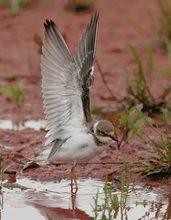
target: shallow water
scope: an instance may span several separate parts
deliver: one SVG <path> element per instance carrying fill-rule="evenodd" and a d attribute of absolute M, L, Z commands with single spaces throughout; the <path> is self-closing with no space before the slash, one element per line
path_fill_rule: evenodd
<path fill-rule="evenodd" d="M 18 131 L 26 128 L 31 128 L 36 130 L 40 130 L 41 128 L 45 128 L 45 120 L 32 120 L 24 121 L 14 122 L 11 120 L 0 120 L 0 129 L 6 130 L 7 129 Z"/>
<path fill-rule="evenodd" d="M 60 182 L 38 182 L 25 179 L 17 180 L 17 183 L 30 188 L 26 190 L 2 188 L 1 201 L 0 200 L 1 210 L 1 220 L 8 220 L 14 219 L 19 220 L 42 220 L 49 219 L 47 220 L 70 219 L 81 219 L 85 220 L 94 219 L 93 207 L 95 206 L 93 198 L 96 198 L 97 191 L 99 192 L 98 203 L 99 205 L 104 203 L 104 194 L 103 190 L 104 182 L 92 179 L 80 180 L 78 181 L 79 189 L 77 193 L 71 193 L 70 181 L 64 180 Z M 145 220 L 162 219 L 171 219 L 169 211 L 171 206 L 171 192 L 165 188 L 155 188 L 151 189 L 138 186 L 128 195 L 126 208 L 120 208 L 114 211 L 112 219 L 123 220 L 136 220 L 141 219 Z M 101 219 L 102 212 L 98 211 L 98 219 Z M 115 193 L 120 197 L 120 193 L 118 189 Z"/>

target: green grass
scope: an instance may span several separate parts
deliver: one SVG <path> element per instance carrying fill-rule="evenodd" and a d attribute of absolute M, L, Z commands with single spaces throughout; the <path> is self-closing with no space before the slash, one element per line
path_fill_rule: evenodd
<path fill-rule="evenodd" d="M 12 99 L 18 108 L 19 107 L 20 107 L 23 103 L 25 100 L 26 95 L 26 91 L 23 89 L 19 83 L 15 83 L 17 84 L 13 86 L 9 85 L 11 86 L 6 86 L 2 89 L 2 93 L 12 98 Z"/>
<path fill-rule="evenodd" d="M 98 190 L 95 198 L 93 198 L 94 202 L 93 210 L 94 214 L 94 220 L 99 219 L 99 216 L 100 218 L 102 220 L 111 220 L 116 218 L 120 208 L 121 213 L 124 213 L 127 209 L 127 200 L 130 188 L 130 179 L 131 177 L 130 166 L 125 163 L 122 166 L 122 171 L 119 182 L 120 182 L 120 200 L 119 197 L 119 193 L 116 194 L 115 192 L 116 190 L 113 182 L 108 182 L 106 178 L 103 189 L 104 197 L 103 201 L 101 205 L 99 203 L 99 193 Z M 101 216 L 100 217 L 99 215 L 99 211 L 101 212 Z"/>
<path fill-rule="evenodd" d="M 166 52 L 167 54 L 167 62 L 166 66 L 161 68 L 162 67 L 158 67 L 158 69 L 162 76 L 166 78 L 168 81 L 169 82 L 171 83 L 171 40 L 167 39 L 165 41 Z M 165 89 L 167 93 L 169 91 L 170 93 L 171 88 L 170 84 L 169 86 L 167 85 Z"/>
<path fill-rule="evenodd" d="M 149 120 L 149 118 L 145 116 L 139 110 L 139 114 L 142 119 L 152 130 L 152 131 L 156 133 L 156 137 L 155 139 L 151 139 L 148 135 L 149 134 L 141 134 L 137 132 L 137 136 L 141 138 L 143 140 L 144 144 L 152 146 L 155 151 L 154 155 L 149 154 L 149 161 L 142 162 L 142 163 L 144 170 L 143 175 L 144 173 L 144 177 L 149 177 L 155 174 L 160 178 L 158 179 L 165 177 L 163 176 L 171 175 L 171 142 L 169 130 L 169 126 L 167 124 L 167 120 L 168 122 L 171 116 L 169 112 L 169 118 L 167 117 L 168 113 L 164 114 L 164 128 L 165 130 L 161 132 L 157 125 L 154 126 Z"/>
<path fill-rule="evenodd" d="M 19 13 L 22 6 L 27 4 L 28 2 L 28 0 L 0 0 L 0 5 L 10 5 L 11 9 L 10 10 L 11 15 L 15 15 Z"/>
<path fill-rule="evenodd" d="M 171 24 L 170 26 L 171 22 L 171 5 L 170 1 L 166 0 L 156 0 L 156 2 L 160 12 L 159 20 L 160 24 L 160 34 L 163 39 L 164 44 L 165 43 L 165 39 L 169 39 L 171 42 Z"/>
<path fill-rule="evenodd" d="M 98 190 L 95 198 L 93 198 L 94 202 L 93 210 L 94 214 L 94 220 L 98 219 L 99 215 L 99 211 L 102 211 L 102 213 L 100 217 L 101 220 L 108 220 L 113 219 L 113 216 L 118 213 L 119 206 L 119 202 L 118 197 L 117 195 L 113 193 L 114 188 L 112 183 L 108 183 L 107 180 L 106 181 L 103 188 L 104 196 L 103 202 L 100 206 L 99 203 L 99 194 Z"/>
<path fill-rule="evenodd" d="M 152 51 L 148 49 L 148 55 L 147 68 L 143 68 L 143 64 L 140 56 L 134 47 L 130 45 L 130 49 L 133 55 L 136 65 L 136 67 L 133 73 L 133 80 L 130 80 L 127 73 L 127 90 L 128 96 L 126 97 L 127 103 L 128 101 L 128 106 L 132 106 L 136 104 L 137 103 L 142 103 L 143 107 L 142 111 L 146 112 L 150 115 L 154 113 L 161 113 L 163 108 L 167 107 L 166 106 L 167 101 L 166 101 L 171 94 L 171 86 L 166 86 L 168 87 L 164 88 L 160 97 L 154 97 L 150 89 L 152 85 L 153 79 L 153 69 L 154 63 L 153 65 Z"/>
<path fill-rule="evenodd" d="M 26 158 L 17 161 L 11 162 L 8 166 L 4 167 L 2 152 L 2 150 L 0 147 L 0 194 L 1 192 L 2 187 L 10 188 L 11 189 L 16 188 L 20 188 L 21 190 L 25 190 L 29 188 L 26 187 L 21 185 L 16 183 L 17 182 L 7 182 L 9 181 L 3 182 L 4 180 L 4 174 L 7 173 L 11 173 L 11 171 L 9 170 L 12 165 L 17 164 L 23 164 L 24 161 L 28 159 L 24 159 Z"/>
<path fill-rule="evenodd" d="M 137 131 L 143 127 L 144 123 L 145 122 L 141 119 L 137 110 L 140 111 L 142 110 L 143 106 L 144 105 L 140 104 L 136 106 L 134 106 L 128 110 L 125 110 L 119 113 L 112 112 L 108 112 L 106 115 L 106 119 L 110 121 L 114 126 L 115 130 L 115 135 L 118 140 L 117 144 L 118 148 L 119 149 L 125 146 L 131 139 Z"/>
<path fill-rule="evenodd" d="M 129 164 L 123 163 L 122 167 L 121 180 L 120 178 L 121 186 L 121 191 L 120 206 L 123 207 L 121 208 L 126 207 L 127 200 L 129 192 L 130 186 L 131 172 L 131 168 Z"/>

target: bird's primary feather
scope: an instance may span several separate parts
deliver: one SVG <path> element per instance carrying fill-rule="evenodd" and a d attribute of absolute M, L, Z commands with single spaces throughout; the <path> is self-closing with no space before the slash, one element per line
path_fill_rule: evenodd
<path fill-rule="evenodd" d="M 83 33 L 78 45 L 76 52 L 76 58 L 75 56 L 76 63 L 80 70 L 80 73 L 82 77 L 85 77 L 88 73 L 90 69 L 93 71 L 93 64 L 95 54 L 96 46 L 97 33 L 98 25 L 98 20 L 99 14 L 96 12 L 91 18 L 90 22 L 88 24 L 86 29 Z M 93 75 L 93 72 L 88 74 Z"/>
<path fill-rule="evenodd" d="M 97 34 L 98 26 L 98 20 L 99 14 L 96 12 L 91 18 L 90 22 L 88 24 L 86 29 L 83 33 L 78 45 L 76 52 L 76 58 L 75 56 L 76 63 L 79 68 L 79 73 L 81 78 L 82 88 L 82 98 L 83 108 L 85 120 L 88 123 L 92 121 L 93 120 L 90 113 L 90 98 L 89 93 L 90 95 L 90 89 L 93 84 L 94 80 L 94 59 L 96 47 Z"/>

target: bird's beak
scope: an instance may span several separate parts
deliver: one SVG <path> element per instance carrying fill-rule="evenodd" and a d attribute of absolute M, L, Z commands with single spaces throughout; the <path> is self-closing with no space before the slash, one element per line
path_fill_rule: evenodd
<path fill-rule="evenodd" d="M 112 140 L 116 141 L 117 143 L 118 141 L 118 139 L 116 137 L 112 136 Z"/>
<path fill-rule="evenodd" d="M 110 138 L 115 141 L 118 142 L 118 140 L 115 136 L 111 135 L 109 135 Z"/>
<path fill-rule="evenodd" d="M 115 141 L 118 142 L 118 140 L 115 136 L 111 135 L 110 134 L 110 138 Z M 110 145 L 109 148 L 114 149 L 116 149 L 114 147 Z"/>

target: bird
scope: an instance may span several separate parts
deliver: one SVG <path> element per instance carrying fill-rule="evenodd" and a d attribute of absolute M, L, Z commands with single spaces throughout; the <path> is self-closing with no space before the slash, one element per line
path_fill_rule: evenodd
<path fill-rule="evenodd" d="M 98 120 L 94 120 L 91 115 L 90 104 L 90 91 L 94 81 L 94 63 L 97 37 L 99 13 L 95 12 L 91 17 L 80 39 L 74 56 L 72 55 L 68 46 L 56 24 L 51 20 L 46 20 L 44 23 L 44 34 L 41 59 L 41 70 L 42 80 L 41 87 L 42 89 L 43 103 L 45 110 L 45 114 L 46 128 L 47 132 L 45 136 L 47 139 L 45 145 L 50 145 L 51 147 L 47 160 L 50 163 L 57 163 L 60 161 L 64 161 L 72 163 L 71 174 L 71 184 L 75 184 L 77 190 L 78 187 L 75 171 L 75 167 L 77 163 L 85 162 L 92 158 L 110 146 L 113 141 L 118 141 L 114 134 L 114 127 L 111 122 L 104 119 Z"/>

